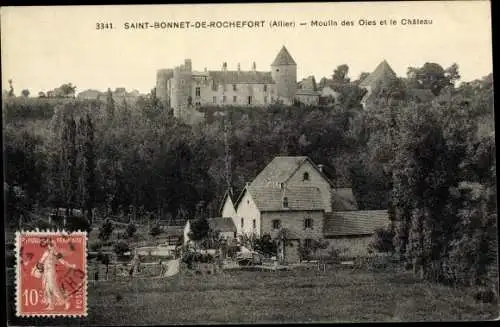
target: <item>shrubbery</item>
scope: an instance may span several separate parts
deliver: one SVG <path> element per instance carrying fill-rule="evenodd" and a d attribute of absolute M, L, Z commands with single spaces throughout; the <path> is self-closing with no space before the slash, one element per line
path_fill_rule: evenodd
<path fill-rule="evenodd" d="M 205 253 L 201 253 L 192 251 L 188 251 L 184 253 L 184 254 L 181 261 L 185 263 L 189 269 L 193 269 L 193 263 L 213 263 L 215 262 L 215 258 L 211 254 Z"/>

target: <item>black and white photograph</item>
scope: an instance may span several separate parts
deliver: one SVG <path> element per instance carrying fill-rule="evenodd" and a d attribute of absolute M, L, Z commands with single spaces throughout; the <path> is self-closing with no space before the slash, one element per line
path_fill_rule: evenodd
<path fill-rule="evenodd" d="M 8 326 L 139 326 L 201 324 L 246 324 L 471 321 L 493 321 L 499 318 L 497 195 L 491 2 L 481 1 L 423 1 L 57 6 L 1 6 L 2 123 L 6 286 L 5 302 Z"/>

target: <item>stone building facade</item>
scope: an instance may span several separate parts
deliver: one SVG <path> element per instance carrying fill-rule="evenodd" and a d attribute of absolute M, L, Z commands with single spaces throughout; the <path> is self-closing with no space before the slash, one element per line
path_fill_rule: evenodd
<path fill-rule="evenodd" d="M 157 71 L 156 93 L 159 99 L 164 102 L 166 106 L 172 109 L 174 116 L 182 119 L 197 113 L 196 108 L 203 105 L 223 106 L 227 105 L 240 106 L 264 106 L 274 103 L 292 104 L 297 90 L 297 65 L 287 49 L 283 46 L 272 64 L 270 71 L 257 71 L 255 61 L 250 70 L 242 70 L 239 64 L 236 70 L 229 70 L 226 61 L 222 65 L 221 70 L 207 70 L 199 71 L 193 70 L 191 59 L 185 59 L 184 64 L 171 69 L 162 69 Z"/>

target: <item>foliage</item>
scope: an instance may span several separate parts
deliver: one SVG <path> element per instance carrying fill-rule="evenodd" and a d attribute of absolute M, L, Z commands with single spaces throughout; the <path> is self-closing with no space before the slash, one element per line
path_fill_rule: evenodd
<path fill-rule="evenodd" d="M 119 241 L 114 244 L 113 251 L 119 256 L 123 255 L 127 252 L 130 251 L 129 244 L 124 241 Z"/>
<path fill-rule="evenodd" d="M 460 77 L 458 73 L 458 66 L 455 64 L 445 70 L 439 64 L 426 62 L 421 68 L 409 67 L 408 71 L 409 84 L 413 87 L 423 89 L 428 89 L 435 95 L 439 95 L 442 89 L 454 84 Z"/>
<path fill-rule="evenodd" d="M 137 230 L 137 228 L 135 224 L 131 223 L 130 223 L 127 227 L 126 231 L 127 235 L 129 238 L 133 237 Z"/>
<path fill-rule="evenodd" d="M 202 240 L 207 237 L 210 229 L 208 222 L 205 217 L 201 217 L 199 218 L 194 220 L 190 222 L 190 232 L 189 236 L 191 240 L 195 241 L 199 241 Z"/>
<path fill-rule="evenodd" d="M 270 235 L 265 233 L 262 237 L 255 240 L 255 249 L 263 254 L 268 257 L 275 256 L 277 255 L 277 243 L 272 240 Z"/>
<path fill-rule="evenodd" d="M 99 229 L 99 236 L 98 236 L 100 240 L 104 241 L 108 240 L 113 232 L 114 228 L 114 226 L 112 222 L 108 219 L 106 219 L 103 223 Z"/>
<path fill-rule="evenodd" d="M 150 235 L 154 237 L 155 237 L 161 234 L 162 232 L 161 226 L 157 225 L 155 225 L 151 228 L 150 233 Z"/>
<path fill-rule="evenodd" d="M 369 245 L 369 248 L 382 253 L 392 252 L 396 251 L 394 246 L 393 241 L 395 234 L 393 230 L 389 229 L 380 228 L 375 231 L 372 240 Z"/>
<path fill-rule="evenodd" d="M 193 267 L 193 263 L 212 263 L 215 261 L 213 256 L 210 254 L 191 251 L 186 251 L 183 255 L 181 261 L 187 265 L 188 269 L 192 269 Z"/>
<path fill-rule="evenodd" d="M 23 89 L 21 93 L 23 97 L 29 97 L 30 93 L 31 92 L 27 89 Z"/>

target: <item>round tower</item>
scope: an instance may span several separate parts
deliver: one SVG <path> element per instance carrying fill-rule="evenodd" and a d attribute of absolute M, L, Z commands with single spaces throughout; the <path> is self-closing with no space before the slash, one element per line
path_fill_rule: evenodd
<path fill-rule="evenodd" d="M 156 82 L 156 95 L 163 103 L 167 104 L 170 99 L 169 98 L 168 82 L 172 77 L 173 79 L 173 69 L 161 69 L 157 71 Z"/>
<path fill-rule="evenodd" d="M 272 77 L 276 84 L 276 90 L 278 99 L 283 100 L 287 103 L 292 103 L 295 96 L 296 91 L 297 87 L 297 64 L 284 45 L 271 65 L 271 73 Z"/>

